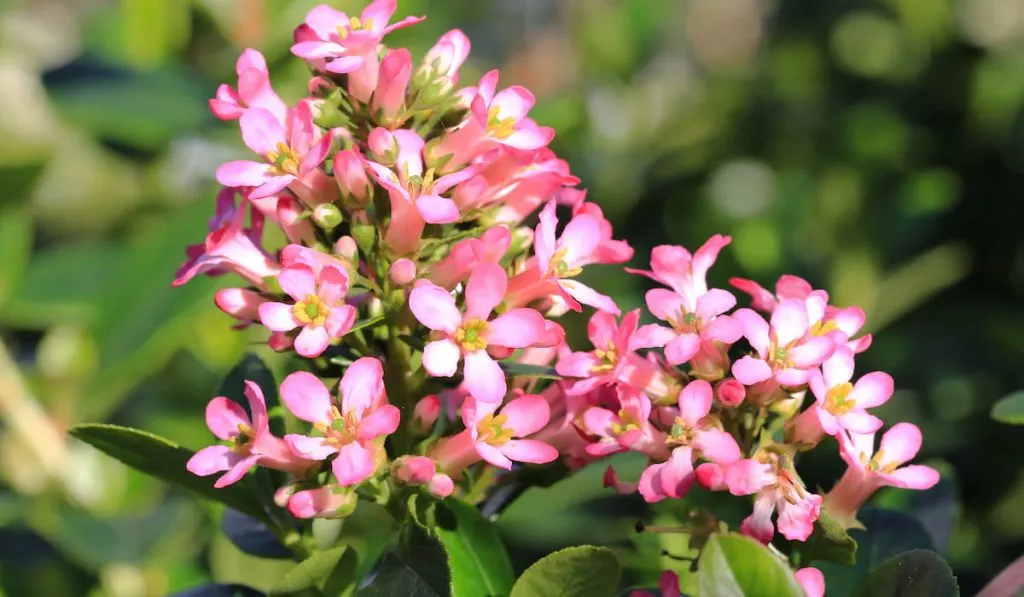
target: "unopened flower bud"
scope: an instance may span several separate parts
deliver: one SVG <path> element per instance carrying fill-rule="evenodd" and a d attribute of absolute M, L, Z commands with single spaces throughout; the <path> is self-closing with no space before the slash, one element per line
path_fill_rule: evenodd
<path fill-rule="evenodd" d="M 372 186 L 368 175 L 360 157 L 353 149 L 343 149 L 336 154 L 333 161 L 333 175 L 342 195 L 342 201 L 347 207 L 361 209 L 369 203 L 372 193 Z"/>
<path fill-rule="evenodd" d="M 218 308 L 237 319 L 244 321 L 259 321 L 258 307 L 267 300 L 254 291 L 242 288 L 226 288 L 220 290 L 215 294 L 214 301 Z"/>
<path fill-rule="evenodd" d="M 324 203 L 315 207 L 313 211 L 313 221 L 321 228 L 328 231 L 332 230 L 342 223 L 343 219 L 341 212 L 333 203 Z"/>
<path fill-rule="evenodd" d="M 334 245 L 333 252 L 337 255 L 351 262 L 355 262 L 358 257 L 358 247 L 355 240 L 350 236 L 345 235 L 338 239 Z"/>
<path fill-rule="evenodd" d="M 451 495 L 454 490 L 454 484 L 452 478 L 445 474 L 439 472 L 434 474 L 427 486 L 428 492 L 435 497 L 443 499 Z"/>
<path fill-rule="evenodd" d="M 430 394 L 418 401 L 414 409 L 412 424 L 413 428 L 417 433 L 424 434 L 428 432 L 434 425 L 441 413 L 441 402 L 439 397 L 434 394 Z"/>
<path fill-rule="evenodd" d="M 272 332 L 268 340 L 268 346 L 273 350 L 277 352 L 283 352 L 288 350 L 293 346 L 294 342 L 293 338 L 289 337 L 285 332 Z"/>
<path fill-rule="evenodd" d="M 368 224 L 356 224 L 351 227 L 351 233 L 361 253 L 365 255 L 369 255 L 373 254 L 377 230 L 375 226 Z"/>
<path fill-rule="evenodd" d="M 288 502 L 288 511 L 297 518 L 311 518 L 318 517 L 333 518 L 350 516 L 354 511 L 358 501 L 355 492 L 348 489 L 336 486 L 326 486 L 316 489 L 306 490 L 295 493 Z"/>
<path fill-rule="evenodd" d="M 416 266 L 414 262 L 406 258 L 402 258 L 395 261 L 390 267 L 389 274 L 392 282 L 398 286 L 405 286 L 414 280 L 416 276 Z"/>
<path fill-rule="evenodd" d="M 515 228 L 512 233 L 512 239 L 510 245 L 509 252 L 514 255 L 517 255 L 528 250 L 532 246 L 534 237 L 534 232 L 530 227 L 523 227 Z"/>
<path fill-rule="evenodd" d="M 288 484 L 281 487 L 274 493 L 273 500 L 276 505 L 282 508 L 286 508 L 293 495 L 297 492 L 298 488 L 295 484 Z"/>
<path fill-rule="evenodd" d="M 731 408 L 739 406 L 744 400 L 746 393 L 745 386 L 737 380 L 730 378 L 719 381 L 715 388 L 715 396 L 722 405 Z"/>
<path fill-rule="evenodd" d="M 388 130 L 381 127 L 377 127 L 370 132 L 367 141 L 370 152 L 375 161 L 384 165 L 390 166 L 394 164 L 398 153 L 399 147 L 396 137 Z"/>
<path fill-rule="evenodd" d="M 395 460 L 392 468 L 395 478 L 402 483 L 417 485 L 423 485 L 429 482 L 432 478 L 436 471 L 436 465 L 432 459 L 424 456 L 402 456 Z"/>

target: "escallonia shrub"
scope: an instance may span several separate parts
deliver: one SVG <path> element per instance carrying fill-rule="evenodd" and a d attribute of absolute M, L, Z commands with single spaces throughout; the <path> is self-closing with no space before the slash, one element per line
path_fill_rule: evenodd
<path fill-rule="evenodd" d="M 750 280 L 732 278 L 730 289 L 708 287 L 706 275 L 731 238 L 716 234 L 692 252 L 680 246 L 655 246 L 646 269 L 625 269 L 652 281 L 645 308 L 623 313 L 614 300 L 580 279 L 583 269 L 623 265 L 635 256 L 549 144 L 556 133 L 528 117 L 535 97 L 523 86 L 500 87 L 496 69 L 468 85 L 458 75 L 471 43 L 460 30 L 448 31 L 418 63 L 407 49 L 385 46 L 387 33 L 422 21 L 414 16 L 393 23 L 396 0 L 374 0 L 357 18 L 321 4 L 295 29 L 292 53 L 310 67 L 307 97 L 290 106 L 272 88 L 264 57 L 248 48 L 237 61 L 237 86 L 221 85 L 209 105 L 216 118 L 236 122 L 253 159 L 224 163 L 215 170 L 221 190 L 205 241 L 188 247 L 174 286 L 198 276 L 232 275 L 237 283 L 216 293 L 216 305 L 244 328 L 264 328 L 271 350 L 294 355 L 293 371 L 278 384 L 251 358 L 236 370 L 233 390 L 208 402 L 205 422 L 217 442 L 194 453 L 141 431 L 96 424 L 72 432 L 127 463 L 221 501 L 270 534 L 297 566 L 271 594 L 356 595 L 613 595 L 622 590 L 614 553 L 589 545 L 547 555 L 516 579 L 499 536 L 479 506 L 541 477 L 521 474 L 542 467 L 562 476 L 626 451 L 645 462 L 631 473 L 608 466 L 603 479 L 607 494 L 638 494 L 646 504 L 677 500 L 688 512 L 677 527 L 637 524 L 644 533 L 685 533 L 693 554 L 660 575 L 660 595 L 697 592 L 702 595 L 824 595 L 826 579 L 814 560 L 853 564 L 858 510 L 881 487 L 927 490 L 940 480 L 934 468 L 910 463 L 921 446 L 921 432 L 911 423 L 897 423 L 882 433 L 883 421 L 869 411 L 892 398 L 895 382 L 886 372 L 855 372 L 857 356 L 871 346 L 862 309 L 830 305 L 828 293 L 795 276 L 783 275 L 771 291 Z M 946 565 L 912 551 L 903 559 L 885 565 L 864 580 L 863 594 L 879 594 L 908 574 L 886 575 L 886 565 L 927 577 L 929 596 L 957 593 Z M 807 451 L 837 449 L 848 469 L 827 493 L 805 485 L 796 466 Z M 557 319 L 569 311 L 587 313 L 589 345 L 571 345 Z M 740 500 L 749 514 L 737 525 L 717 516 L 714 504 Z M 279 227 L 285 246 L 265 246 L 266 225 Z"/>

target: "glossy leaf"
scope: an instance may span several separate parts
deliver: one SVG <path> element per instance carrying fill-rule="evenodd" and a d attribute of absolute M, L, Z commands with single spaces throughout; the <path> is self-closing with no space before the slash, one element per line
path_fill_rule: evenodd
<path fill-rule="evenodd" d="M 321 586 L 336 576 L 333 583 L 342 587 L 353 580 L 353 575 L 355 568 L 355 556 L 346 557 L 350 552 L 347 546 L 339 546 L 323 551 L 316 552 L 298 564 L 284 575 L 281 579 L 269 592 L 270 597 L 292 597 L 327 594 L 320 590 Z"/>
<path fill-rule="evenodd" d="M 992 407 L 991 414 L 992 418 L 1003 423 L 1018 425 L 1024 425 L 1024 390 L 1011 394 L 1001 399 Z"/>
<path fill-rule="evenodd" d="M 802 557 L 801 561 L 805 564 L 817 561 L 826 561 L 846 565 L 852 565 L 856 563 L 857 543 L 843 527 L 823 508 L 815 525 L 813 532 L 806 542 L 800 543 L 794 543 L 794 549 L 798 550 Z"/>
<path fill-rule="evenodd" d="M 554 380 L 563 379 L 554 368 L 536 365 L 526 364 L 508 361 L 501 361 L 499 363 L 504 372 L 510 376 L 526 376 L 541 379 L 552 379 Z"/>
<path fill-rule="evenodd" d="M 417 506 L 415 497 L 409 500 L 411 520 L 407 523 L 398 546 L 397 555 L 404 562 L 435 592 L 443 597 L 452 595 L 452 573 L 449 567 L 449 558 L 448 553 L 441 541 L 427 528 L 424 513 L 417 513 Z"/>
<path fill-rule="evenodd" d="M 526 569 L 512 588 L 511 597 L 610 597 L 617 593 L 620 575 L 620 565 L 614 553 L 607 548 L 591 546 L 580 546 L 567 548 L 544 557 Z"/>
<path fill-rule="evenodd" d="M 419 575 L 396 555 L 392 553 L 385 556 L 376 572 L 367 585 L 357 591 L 356 597 L 442 597 L 439 593 L 433 589 L 429 583 Z"/>
<path fill-rule="evenodd" d="M 251 517 L 229 508 L 224 513 L 221 519 L 221 527 L 226 536 L 242 551 L 251 555 L 266 558 L 287 558 L 292 556 L 292 551 L 282 545 L 275 534 L 263 523 Z"/>
<path fill-rule="evenodd" d="M 236 584 L 212 583 L 191 588 L 171 594 L 167 597 L 263 597 L 263 593 L 244 585 Z"/>
<path fill-rule="evenodd" d="M 701 595 L 713 595 L 717 597 L 739 597 L 756 595 L 760 597 L 803 597 L 804 593 L 797 582 L 788 563 L 757 541 L 741 534 L 712 535 L 703 551 L 699 563 L 698 581 Z"/>
<path fill-rule="evenodd" d="M 918 549 L 906 552 L 888 560 L 873 570 L 852 595 L 856 597 L 956 597 L 960 594 L 956 579 L 947 563 L 934 551 Z"/>
<path fill-rule="evenodd" d="M 129 466 L 147 474 L 197 493 L 207 498 L 224 504 L 258 520 L 269 521 L 248 479 L 244 479 L 233 485 L 219 489 L 213 487 L 216 476 L 199 477 L 188 472 L 184 467 L 193 452 L 164 438 L 141 430 L 108 424 L 86 424 L 73 427 L 69 433 Z"/>
<path fill-rule="evenodd" d="M 434 508 L 431 528 L 445 549 L 451 575 L 452 591 L 454 595 L 470 597 L 478 595 L 505 595 L 511 590 L 514 580 L 514 574 L 505 549 L 498 535 L 494 524 L 484 518 L 474 506 L 456 499 L 449 499 Z"/>

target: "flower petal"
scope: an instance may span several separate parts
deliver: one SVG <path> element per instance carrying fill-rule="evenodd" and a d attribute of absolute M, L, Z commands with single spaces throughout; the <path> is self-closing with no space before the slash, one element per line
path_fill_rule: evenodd
<path fill-rule="evenodd" d="M 264 163 L 244 160 L 237 160 L 224 163 L 217 168 L 215 176 L 218 183 L 227 187 L 258 187 L 273 178 L 270 166 Z"/>
<path fill-rule="evenodd" d="M 298 327 L 299 323 L 294 317 L 293 312 L 293 305 L 271 302 L 260 304 L 258 310 L 261 323 L 266 327 L 272 331 L 279 332 L 286 332 Z"/>
<path fill-rule="evenodd" d="M 308 358 L 315 358 L 324 352 L 330 344 L 330 337 L 326 329 L 322 326 L 307 326 L 302 329 L 295 341 L 294 346 L 297 353 L 302 356 Z"/>
<path fill-rule="evenodd" d="M 389 435 L 397 430 L 400 422 L 401 414 L 400 410 L 396 407 L 386 403 L 378 408 L 363 419 L 359 427 L 359 439 L 365 441 L 373 440 L 384 435 Z"/>
<path fill-rule="evenodd" d="M 692 428 L 696 427 L 699 421 L 709 414 L 713 400 L 713 390 L 709 382 L 700 379 L 696 379 L 687 384 L 679 394 L 678 401 L 680 416 L 685 423 Z"/>
<path fill-rule="evenodd" d="M 450 377 L 455 374 L 461 354 L 459 347 L 450 339 L 432 341 L 426 345 L 422 358 L 423 367 L 432 377 Z"/>
<path fill-rule="evenodd" d="M 848 398 L 854 401 L 859 408 L 871 408 L 879 406 L 887 402 L 892 396 L 894 389 L 894 380 L 889 374 L 882 372 L 873 372 L 864 375 L 856 382 Z"/>
<path fill-rule="evenodd" d="M 476 442 L 474 445 L 479 455 L 489 463 L 497 467 L 507 470 L 511 470 L 512 466 L 512 461 L 507 458 L 498 448 L 482 442 Z"/>
<path fill-rule="evenodd" d="M 278 282 L 283 290 L 292 298 L 297 301 L 301 301 L 311 295 L 315 296 L 317 293 L 317 282 L 315 272 L 308 266 L 301 263 L 296 263 L 284 268 L 278 276 Z"/>
<path fill-rule="evenodd" d="M 736 440 L 727 432 L 717 429 L 706 429 L 698 432 L 695 438 L 694 447 L 698 449 L 703 457 L 714 462 L 722 464 L 729 464 L 740 460 L 742 454 Z"/>
<path fill-rule="evenodd" d="M 498 447 L 499 451 L 511 460 L 521 462 L 540 464 L 548 463 L 557 459 L 559 455 L 558 450 L 546 443 L 537 440 L 521 439 L 519 440 L 511 440 Z"/>
<path fill-rule="evenodd" d="M 748 355 L 743 357 L 734 363 L 732 369 L 733 377 L 745 385 L 749 386 L 766 380 L 772 378 L 772 372 L 771 368 L 766 361 L 754 358 Z"/>
<path fill-rule="evenodd" d="M 465 383 L 471 395 L 481 402 L 500 403 L 503 399 L 507 391 L 507 387 L 505 375 L 499 365 L 484 350 L 478 350 L 466 354 L 464 368 Z"/>
<path fill-rule="evenodd" d="M 665 345 L 665 356 L 667 361 L 673 365 L 679 365 L 688 361 L 699 351 L 701 343 L 700 338 L 697 334 L 689 333 L 679 335 L 671 341 Z"/>
<path fill-rule="evenodd" d="M 881 468 L 894 464 L 900 465 L 913 459 L 919 451 L 922 443 L 922 435 L 920 430 L 916 425 L 903 422 L 895 425 L 883 434 L 881 440 L 879 448 L 880 460 L 879 464 Z"/>
<path fill-rule="evenodd" d="M 487 341 L 489 345 L 493 345 L 511 348 L 524 348 L 534 344 L 545 334 L 545 318 L 537 311 L 530 308 L 516 308 L 508 311 L 488 322 Z"/>
<path fill-rule="evenodd" d="M 214 483 L 214 487 L 219 489 L 232 484 L 241 479 L 252 467 L 256 465 L 260 458 L 259 456 L 251 456 L 239 459 L 231 468 Z"/>
<path fill-rule="evenodd" d="M 386 400 L 384 396 L 385 388 L 383 380 L 383 367 L 381 361 L 372 357 L 361 357 L 348 367 L 340 380 L 341 400 L 343 413 L 356 412 L 358 417 L 362 417 L 363 413 Z"/>
<path fill-rule="evenodd" d="M 806 307 L 802 301 L 796 300 L 784 300 L 779 303 L 771 317 L 771 329 L 780 347 L 786 347 L 793 342 L 802 337 L 807 333 L 809 326 Z"/>
<path fill-rule="evenodd" d="M 835 344 L 830 338 L 824 337 L 814 337 L 803 342 L 787 351 L 787 357 L 797 368 L 805 368 L 814 367 L 820 364 L 830 356 L 835 348 Z"/>
<path fill-rule="evenodd" d="M 329 424 L 332 404 L 330 393 L 321 380 L 314 374 L 304 371 L 297 371 L 285 378 L 280 387 L 280 396 L 288 410 L 298 418 L 307 422 Z"/>
<path fill-rule="evenodd" d="M 909 489 L 922 490 L 929 489 L 938 483 L 940 479 L 940 475 L 938 471 L 930 467 L 922 465 L 909 465 L 898 469 L 891 473 L 883 476 L 887 483 L 894 487 Z"/>
<path fill-rule="evenodd" d="M 767 353 L 770 343 L 770 326 L 761 315 L 750 309 L 743 308 L 736 311 L 732 316 L 734 320 L 738 321 L 743 329 L 743 334 L 757 352 L 762 358 L 767 357 Z"/>
<path fill-rule="evenodd" d="M 431 224 L 448 224 L 458 221 L 460 214 L 457 204 L 451 199 L 445 198 L 438 195 L 428 195 L 420 195 L 414 202 L 424 221 Z"/>
<path fill-rule="evenodd" d="M 448 291 L 429 282 L 424 281 L 418 284 L 410 293 L 409 306 L 416 319 L 428 328 L 453 334 L 462 322 L 462 316 L 457 307 L 454 299 Z"/>
<path fill-rule="evenodd" d="M 289 448 L 296 454 L 302 457 L 310 460 L 321 461 L 336 453 L 339 450 L 334 446 L 328 443 L 322 437 L 312 437 L 296 434 L 288 434 L 283 438 Z"/>
<path fill-rule="evenodd" d="M 542 429 L 550 421 L 550 405 L 544 397 L 534 394 L 527 394 L 509 401 L 500 412 L 507 417 L 506 426 L 514 432 L 514 437 L 526 437 Z"/>
<path fill-rule="evenodd" d="M 339 484 L 343 486 L 350 486 L 357 485 L 370 478 L 375 472 L 377 467 L 372 452 L 358 442 L 353 442 L 342 446 L 339 450 L 337 458 L 332 463 L 332 471 Z"/>
<path fill-rule="evenodd" d="M 254 107 L 245 111 L 241 117 L 239 122 L 244 143 L 253 151 L 263 156 L 277 150 L 278 145 L 287 143 L 284 127 L 270 112 L 264 109 Z"/>
<path fill-rule="evenodd" d="M 466 316 L 470 318 L 477 318 L 486 320 L 490 314 L 503 300 L 507 290 L 508 277 L 504 270 L 501 266 L 491 263 L 484 263 L 477 267 L 470 275 L 465 291 L 466 311 Z"/>
<path fill-rule="evenodd" d="M 249 417 L 241 405 L 225 397 L 216 397 L 207 404 L 205 415 L 207 427 L 217 437 L 222 440 L 227 440 L 237 436 L 241 425 L 248 427 L 251 423 Z"/>
<path fill-rule="evenodd" d="M 206 447 L 196 452 L 186 463 L 186 469 L 193 474 L 199 476 L 208 476 L 215 473 L 228 470 L 245 457 L 232 452 L 228 446 L 220 445 Z"/>

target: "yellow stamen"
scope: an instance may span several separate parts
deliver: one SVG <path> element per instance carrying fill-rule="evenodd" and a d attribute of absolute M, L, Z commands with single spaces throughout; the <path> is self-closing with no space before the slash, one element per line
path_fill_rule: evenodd
<path fill-rule="evenodd" d="M 273 165 L 278 174 L 285 174 L 298 175 L 299 167 L 299 160 L 290 146 L 283 142 L 279 142 L 275 149 L 267 154 L 267 161 Z"/>
<path fill-rule="evenodd" d="M 506 443 L 513 438 L 513 431 L 505 427 L 507 423 L 507 415 L 503 414 L 496 415 L 490 414 L 486 414 L 477 425 L 478 435 L 478 440 L 493 446 L 498 446 Z"/>
<path fill-rule="evenodd" d="M 620 410 L 617 414 L 619 421 L 612 423 L 611 429 L 616 435 L 620 435 L 629 431 L 640 429 L 640 424 L 630 413 L 624 410 Z"/>
<path fill-rule="evenodd" d="M 294 305 L 292 309 L 292 313 L 296 320 L 305 325 L 322 326 L 325 322 L 330 313 L 330 306 L 325 303 L 319 296 L 311 294 Z"/>
<path fill-rule="evenodd" d="M 591 368 L 592 373 L 605 373 L 613 370 L 617 364 L 619 359 L 616 348 L 613 342 L 609 341 L 607 349 L 595 349 L 592 354 L 599 360 L 599 364 Z"/>
<path fill-rule="evenodd" d="M 831 413 L 835 415 L 841 415 L 847 413 L 855 406 L 855 402 L 848 399 L 849 394 L 853 391 L 853 383 L 847 382 L 829 389 L 825 399 L 825 408 Z"/>
<path fill-rule="evenodd" d="M 549 260 L 548 267 L 548 275 L 557 278 L 565 278 L 577 276 L 582 272 L 582 267 L 570 268 L 565 260 L 565 257 L 568 251 L 568 247 L 563 247 L 555 252 Z"/>
<path fill-rule="evenodd" d="M 499 118 L 500 109 L 496 106 L 492 106 L 488 112 L 488 121 L 487 128 L 490 135 L 495 138 L 500 139 L 504 139 L 510 136 L 515 130 L 516 120 L 512 117 Z"/>
<path fill-rule="evenodd" d="M 231 442 L 230 449 L 233 453 L 241 455 L 247 455 L 251 453 L 254 440 L 254 433 L 251 427 L 247 424 L 243 423 L 239 423 L 237 427 L 237 435 L 231 438 Z"/>
<path fill-rule="evenodd" d="M 463 322 L 462 326 L 456 330 L 454 337 L 456 341 L 465 351 L 470 352 L 484 349 L 488 346 L 486 335 L 488 329 L 488 325 L 486 321 L 479 319 L 470 319 Z"/>

